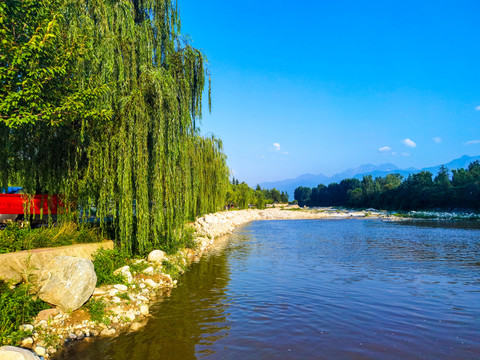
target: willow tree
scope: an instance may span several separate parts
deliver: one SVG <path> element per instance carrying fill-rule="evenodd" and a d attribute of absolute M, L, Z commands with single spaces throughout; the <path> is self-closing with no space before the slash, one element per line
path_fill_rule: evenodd
<path fill-rule="evenodd" d="M 14 128 L 6 126 L 13 113 L 7 110 L 2 113 L 4 124 L 1 131 L 4 142 L 0 154 L 6 154 L 4 166 L 0 171 L 5 183 L 11 178 L 31 191 L 39 188 L 64 194 L 66 206 L 71 206 L 66 213 L 74 217 L 77 207 L 86 210 L 94 208 L 102 226 L 107 227 L 105 219 L 113 219 L 116 239 L 126 253 L 138 252 L 143 253 L 153 247 L 171 248 L 179 242 L 185 222 L 203 213 L 217 210 L 223 205 L 228 178 L 228 169 L 219 139 L 200 137 L 197 125 L 202 113 L 202 95 L 208 75 L 203 54 L 188 43 L 180 34 L 180 20 L 176 1 L 168 0 L 50 0 L 52 15 L 59 20 L 59 36 L 64 44 L 77 44 L 81 38 L 83 50 L 66 78 L 75 80 L 72 92 L 85 94 L 89 108 L 79 112 L 70 112 L 57 122 L 34 121 Z"/>

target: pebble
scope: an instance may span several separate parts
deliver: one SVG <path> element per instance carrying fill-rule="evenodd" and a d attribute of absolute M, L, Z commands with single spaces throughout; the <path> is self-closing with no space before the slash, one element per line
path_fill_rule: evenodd
<path fill-rule="evenodd" d="M 109 328 L 102 330 L 103 331 L 99 334 L 102 336 L 111 336 L 115 334 L 116 332 L 117 331 L 113 328 Z"/>
<path fill-rule="evenodd" d="M 35 353 L 39 356 L 45 356 L 47 352 L 45 348 L 41 346 L 35 346 L 35 348 L 33 349 Z"/>
<path fill-rule="evenodd" d="M 32 337 L 27 337 L 23 339 L 21 343 L 22 347 L 31 347 L 33 345 L 34 341 Z"/>
<path fill-rule="evenodd" d="M 120 291 L 127 291 L 128 289 L 128 287 L 126 285 L 122 284 L 117 284 L 113 286 L 115 287 L 114 288 Z"/>
<path fill-rule="evenodd" d="M 19 329 L 25 331 L 32 331 L 34 330 L 34 326 L 30 324 L 22 324 L 24 325 L 20 325 Z"/>
<path fill-rule="evenodd" d="M 149 314 L 149 309 L 148 305 L 144 305 L 146 304 L 140 306 L 140 314 L 145 316 Z"/>

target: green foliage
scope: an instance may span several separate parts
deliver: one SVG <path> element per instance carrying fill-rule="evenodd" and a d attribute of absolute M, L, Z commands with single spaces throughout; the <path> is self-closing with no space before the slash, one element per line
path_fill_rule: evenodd
<path fill-rule="evenodd" d="M 205 56 L 180 35 L 180 20 L 176 0 L 118 0 L 61 0 L 21 1 L 9 0 L 0 5 L 2 34 L 7 42 L 1 53 L 2 80 L 6 85 L 0 94 L 0 114 L 4 119 L 0 124 L 0 187 L 13 183 L 24 188 L 29 195 L 38 191 L 61 195 L 65 208 L 59 221 L 78 218 L 78 209 L 94 209 L 85 211 L 85 216 L 96 215 L 104 232 L 113 229 L 113 235 L 125 254 L 144 254 L 151 248 L 178 248 L 185 222 L 203 214 L 223 208 L 229 173 L 221 141 L 213 137 L 201 137 L 197 126 L 202 114 L 202 96 L 208 73 Z M 16 71 L 16 56 L 22 58 L 20 73 Z M 27 29 L 21 39 L 17 36 L 21 29 Z"/>
<path fill-rule="evenodd" d="M 23 284 L 11 290 L 5 283 L 0 283 L 0 345 L 17 345 L 20 340 L 27 335 L 24 331 L 19 331 L 19 326 L 26 323 L 30 323 L 33 318 L 37 315 L 39 311 L 49 308 L 49 306 L 40 299 L 34 299 L 29 292 L 29 285 Z"/>
<path fill-rule="evenodd" d="M 364 176 L 362 181 L 355 179 L 343 179 L 340 184 L 334 183 L 327 186 L 321 185 L 314 189 L 298 187 L 295 191 L 295 199 L 301 204 L 305 204 L 309 206 L 347 206 L 365 208 L 369 207 L 396 210 L 417 210 L 440 209 L 467 209 L 480 211 L 480 161 L 474 161 L 465 169 L 452 170 L 453 176 L 450 181 L 447 168 L 442 166 L 434 180 L 430 172 L 424 171 L 411 175 L 406 179 L 402 181 L 402 176 L 398 174 L 389 174 L 385 178 L 379 177 L 374 179 L 370 176 Z"/>
<path fill-rule="evenodd" d="M 177 279 L 183 272 L 183 270 L 181 266 L 175 264 L 168 260 L 164 260 L 162 264 L 162 272 L 170 275 L 172 279 Z"/>
<path fill-rule="evenodd" d="M 117 296 L 118 297 L 121 299 L 126 300 L 131 300 L 129 294 L 125 292 L 123 293 L 118 293 Z"/>
<path fill-rule="evenodd" d="M 26 227 L 22 227 L 17 223 L 9 223 L 4 230 L 0 232 L 0 253 L 5 253 L 45 247 L 54 247 L 84 243 L 102 242 L 103 238 L 98 227 L 79 226 L 73 222 L 64 223 L 60 226 L 55 226 L 43 228 L 33 229 Z"/>
<path fill-rule="evenodd" d="M 84 306 L 87 310 L 89 313 L 92 320 L 93 321 L 99 323 L 103 323 L 107 325 L 111 324 L 109 319 L 108 319 L 106 310 L 107 304 L 100 299 L 96 300 L 93 296 Z"/>
<path fill-rule="evenodd" d="M 118 284 L 125 283 L 125 280 L 123 276 L 119 274 L 114 274 L 114 271 L 126 265 L 129 259 L 117 249 L 107 250 L 103 249 L 99 249 L 94 255 L 93 263 L 97 277 L 97 286 L 108 284 Z"/>
<path fill-rule="evenodd" d="M 228 208 L 246 209 L 250 207 L 261 209 L 265 208 L 266 203 L 288 203 L 288 194 L 284 192 L 281 192 L 274 188 L 270 190 L 266 189 L 262 189 L 258 184 L 255 190 L 251 188 L 244 182 L 240 183 L 238 179 L 233 178 L 226 193 L 225 204 Z"/>
<path fill-rule="evenodd" d="M 67 3 L 63 0 L 8 0 L 0 4 L 0 81 L 3 85 L 0 89 L 0 121 L 9 127 L 14 128 L 24 124 L 34 124 L 38 122 L 55 125 L 74 119 L 89 120 L 93 118 L 109 116 L 107 112 L 93 106 L 93 101 L 106 89 L 102 87 L 81 86 L 81 74 L 76 71 L 77 64 L 84 56 L 91 44 L 82 37 L 67 36 L 64 30 L 66 25 L 62 7 Z"/>

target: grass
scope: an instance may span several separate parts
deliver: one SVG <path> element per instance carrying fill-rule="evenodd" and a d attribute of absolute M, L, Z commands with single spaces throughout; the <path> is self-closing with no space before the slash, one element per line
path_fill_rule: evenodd
<path fill-rule="evenodd" d="M 165 273 L 170 275 L 172 279 L 177 279 L 184 271 L 184 270 L 183 266 L 174 264 L 168 260 L 164 260 L 162 264 L 162 271 Z"/>
<path fill-rule="evenodd" d="M 48 247 L 56 247 L 84 243 L 90 243 L 101 242 L 103 238 L 98 227 L 80 226 L 74 223 L 66 223 L 59 226 L 55 226 L 35 229 L 20 227 L 18 223 L 9 223 L 2 232 L 0 230 L 0 253 L 4 253 Z"/>
<path fill-rule="evenodd" d="M 50 308 L 46 303 L 39 299 L 34 299 L 30 294 L 29 289 L 29 285 L 23 284 L 11 290 L 8 285 L 4 283 L 0 283 L 0 345 L 18 345 L 21 339 L 31 334 L 18 329 L 20 325 L 31 322 L 41 310 Z"/>
<path fill-rule="evenodd" d="M 107 304 L 101 300 L 98 300 L 92 297 L 84 306 L 88 311 L 90 315 L 92 321 L 99 323 L 105 323 L 103 324 L 108 325 L 110 324 L 110 320 L 107 316 L 107 312 L 106 310 Z"/>

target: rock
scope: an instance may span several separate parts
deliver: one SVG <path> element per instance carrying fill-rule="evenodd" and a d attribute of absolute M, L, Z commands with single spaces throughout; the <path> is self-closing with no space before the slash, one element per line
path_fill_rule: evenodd
<path fill-rule="evenodd" d="M 122 275 L 127 283 L 132 283 L 133 281 L 133 277 L 130 271 L 130 267 L 128 265 L 114 271 L 114 274 L 118 275 Z"/>
<path fill-rule="evenodd" d="M 39 312 L 35 320 L 37 321 L 46 320 L 56 317 L 59 313 L 60 312 L 56 309 L 47 309 Z"/>
<path fill-rule="evenodd" d="M 126 318 L 130 321 L 134 321 L 136 316 L 135 317 L 135 313 L 134 312 L 130 310 L 131 311 L 129 311 L 125 314 L 125 318 Z"/>
<path fill-rule="evenodd" d="M 125 285 L 121 284 L 116 284 L 115 286 L 114 284 L 114 288 L 120 291 L 127 291 L 128 289 L 129 288 Z"/>
<path fill-rule="evenodd" d="M 50 261 L 45 268 L 41 270 L 38 281 L 39 291 L 38 295 L 44 301 L 57 306 L 64 312 L 68 312 L 76 310 L 82 306 L 90 297 L 94 291 L 97 279 L 92 261 L 86 259 L 67 256 L 57 256 Z"/>
<path fill-rule="evenodd" d="M 29 348 L 33 345 L 34 341 L 32 337 L 26 337 L 28 338 L 24 338 L 21 343 L 22 347 L 29 347 Z"/>
<path fill-rule="evenodd" d="M 78 330 L 75 332 L 76 338 L 77 340 L 81 340 L 81 339 L 85 338 L 85 334 L 82 330 Z"/>
<path fill-rule="evenodd" d="M 46 355 L 47 351 L 45 350 L 47 349 L 41 346 L 35 346 L 34 351 L 37 355 L 42 357 Z"/>
<path fill-rule="evenodd" d="M 135 322 L 130 325 L 130 331 L 137 331 L 144 326 L 142 323 L 138 322 Z"/>
<path fill-rule="evenodd" d="M 140 311 L 141 315 L 145 315 L 144 316 L 149 314 L 149 306 L 145 304 L 140 306 Z"/>
<path fill-rule="evenodd" d="M 154 281 L 151 279 L 148 279 L 144 280 L 144 283 L 149 286 L 153 288 L 157 288 L 158 286 L 158 284 Z"/>
<path fill-rule="evenodd" d="M 165 252 L 164 252 L 160 250 L 154 250 L 148 254 L 148 261 L 151 262 L 159 262 L 161 263 L 164 259 L 166 255 Z"/>
<path fill-rule="evenodd" d="M 116 331 L 114 328 L 109 328 L 102 330 L 100 334 L 102 336 L 111 336 L 115 335 Z"/>
<path fill-rule="evenodd" d="M 108 296 L 113 297 L 117 295 L 119 291 L 118 289 L 112 289 L 108 292 Z"/>
<path fill-rule="evenodd" d="M 154 275 L 155 272 L 153 267 L 151 266 L 143 270 L 143 274 L 148 275 Z"/>
<path fill-rule="evenodd" d="M 2 346 L 4 347 L 0 347 L 0 359 L 3 360 L 39 360 L 39 358 L 32 352 L 26 349 L 10 346 Z"/>
<path fill-rule="evenodd" d="M 24 325 L 20 325 L 19 329 L 22 331 L 32 331 L 34 330 L 34 326 L 30 324 L 22 324 Z"/>
<path fill-rule="evenodd" d="M 107 294 L 107 290 L 100 288 L 95 288 L 95 289 L 92 295 L 95 296 L 105 296 L 103 295 Z"/>

